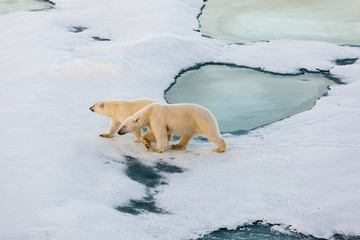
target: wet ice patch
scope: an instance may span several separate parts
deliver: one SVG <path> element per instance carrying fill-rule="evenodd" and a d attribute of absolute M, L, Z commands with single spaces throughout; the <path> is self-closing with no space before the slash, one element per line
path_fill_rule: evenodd
<path fill-rule="evenodd" d="M 91 38 L 96 41 L 111 41 L 111 39 L 107 38 L 97 37 L 99 36 L 95 36 Z"/>
<path fill-rule="evenodd" d="M 39 10 L 52 8 L 55 4 L 53 2 L 46 0 L 0 0 L 0 15 L 3 14 L 7 14 L 12 12 L 23 11 Z"/>
<path fill-rule="evenodd" d="M 82 32 L 87 29 L 87 27 L 79 26 L 74 26 L 70 28 L 69 27 L 69 31 L 74 33 L 78 33 Z"/>
<path fill-rule="evenodd" d="M 177 78 L 175 83 L 166 91 L 165 96 L 166 100 L 170 103 L 196 103 L 209 109 L 214 115 L 218 122 L 221 132 L 241 132 L 250 130 L 282 119 L 310 109 L 314 106 L 316 100 L 327 93 L 330 85 L 334 83 L 324 75 L 319 73 L 309 73 L 304 71 L 302 74 L 294 75 L 288 75 L 269 73 L 247 68 L 222 65 L 215 65 L 212 64 L 203 66 L 198 69 L 187 71 L 182 74 Z"/>
<path fill-rule="evenodd" d="M 166 184 L 164 173 L 182 173 L 183 169 L 179 168 L 179 167 L 162 162 L 157 162 L 155 166 L 147 166 L 137 159 L 133 157 L 129 156 L 125 156 L 125 164 L 128 166 L 125 172 L 128 177 L 137 182 L 144 185 L 146 188 L 146 196 L 141 199 L 130 199 L 128 203 L 124 205 L 115 207 L 119 211 L 130 214 L 135 215 L 148 212 L 162 214 L 167 214 L 168 212 L 162 209 L 156 205 L 156 202 L 154 197 L 158 192 L 156 189 L 158 186 Z"/>
<path fill-rule="evenodd" d="M 73 26 L 69 28 L 69 31 L 73 33 L 80 33 L 88 29 L 87 27 L 79 26 Z M 91 38 L 96 41 L 111 41 L 111 39 L 97 36 L 92 36 Z"/>
<path fill-rule="evenodd" d="M 348 59 L 339 59 L 335 61 L 336 65 L 340 65 L 341 66 L 346 65 L 350 65 L 355 63 L 358 59 L 359 58 L 350 58 Z"/>
<path fill-rule="evenodd" d="M 360 45 L 360 2 L 351 0 L 338 1 L 334 0 L 320 1 L 313 0 L 305 1 L 295 1 L 277 0 L 273 1 L 255 0 L 234 1 L 230 0 L 217 1 L 215 0 L 208 0 L 199 18 L 201 32 L 205 35 L 214 38 L 225 40 L 229 42 L 242 43 L 280 39 L 307 40 L 323 41 L 340 44 L 345 44 Z"/>
<path fill-rule="evenodd" d="M 130 199 L 129 203 L 125 205 L 116 207 L 117 210 L 126 213 L 134 215 L 138 215 L 142 213 L 148 212 L 160 214 L 167 214 L 168 212 L 156 206 L 156 203 L 153 195 L 148 193 L 147 196 L 142 199 L 136 200 L 138 199 Z"/>

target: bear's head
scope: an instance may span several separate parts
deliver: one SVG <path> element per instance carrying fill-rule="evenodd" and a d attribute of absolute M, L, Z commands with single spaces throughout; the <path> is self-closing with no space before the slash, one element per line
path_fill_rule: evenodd
<path fill-rule="evenodd" d="M 122 123 L 118 132 L 119 135 L 123 135 L 127 133 L 135 131 L 146 126 L 146 122 L 141 115 L 137 114 L 134 114 L 134 115 L 128 118 Z"/>
<path fill-rule="evenodd" d="M 103 102 L 99 102 L 90 107 L 90 109 L 91 111 L 101 115 L 111 117 L 116 111 L 116 106 L 110 102 L 102 101 Z"/>

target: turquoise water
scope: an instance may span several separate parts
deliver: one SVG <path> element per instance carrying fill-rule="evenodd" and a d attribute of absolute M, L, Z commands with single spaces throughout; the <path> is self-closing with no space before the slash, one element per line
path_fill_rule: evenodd
<path fill-rule="evenodd" d="M 39 10 L 51 8 L 55 5 L 53 2 L 46 0 L 0 0 L 0 14 L 8 14 L 13 12 L 22 11 L 26 11 Z"/>
<path fill-rule="evenodd" d="M 311 109 L 314 105 L 317 99 L 326 94 L 330 85 L 335 83 L 319 73 L 305 73 L 297 75 L 283 75 L 264 72 L 247 68 L 236 67 L 232 67 L 224 65 L 205 65 L 198 69 L 187 71 L 182 74 L 176 79 L 176 83 L 171 86 L 165 93 L 165 99 L 170 103 L 196 103 L 207 108 L 213 113 L 219 124 L 220 131 L 225 132 L 247 131 L 288 117 L 301 112 Z"/>
<path fill-rule="evenodd" d="M 281 39 L 305 40 L 329 42 L 339 44 L 360 45 L 360 1 L 356 0 L 342 0 L 344 1 L 332 0 L 321 1 L 315 0 L 301 0 L 297 1 L 281 0 L 243 0 L 239 1 L 227 0 L 208 0 L 199 18 L 200 28 L 202 34 L 210 37 L 224 40 L 233 43 L 243 43 Z"/>

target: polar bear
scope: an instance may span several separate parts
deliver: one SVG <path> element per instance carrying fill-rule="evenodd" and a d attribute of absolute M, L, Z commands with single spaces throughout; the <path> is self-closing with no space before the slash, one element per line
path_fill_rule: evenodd
<path fill-rule="evenodd" d="M 109 117 L 111 118 L 110 125 L 108 132 L 100 134 L 101 137 L 110 138 L 114 135 L 119 128 L 122 122 L 129 117 L 141 109 L 145 107 L 150 104 L 154 103 L 156 102 L 150 99 L 146 99 L 128 100 L 119 99 L 115 100 L 102 101 L 95 104 L 91 108 L 90 106 L 90 110 L 98 114 Z M 136 137 L 135 142 L 141 142 L 141 128 L 136 129 L 132 132 Z M 152 133 L 150 131 L 147 135 L 151 138 Z"/>
<path fill-rule="evenodd" d="M 152 103 L 139 111 L 124 121 L 120 127 L 118 134 L 122 135 L 147 126 L 152 130 L 157 143 L 156 150 L 147 145 L 148 141 L 146 134 L 144 135 L 143 140 L 144 145 L 148 147 L 149 151 L 162 153 L 164 152 L 168 142 L 166 137 L 169 133 L 181 136 L 179 143 L 170 146 L 171 148 L 177 150 L 181 150 L 185 149 L 190 140 L 196 135 L 203 135 L 217 145 L 217 148 L 213 149 L 214 152 L 222 153 L 226 151 L 226 141 L 221 137 L 216 119 L 209 110 L 196 104 L 166 104 Z"/>

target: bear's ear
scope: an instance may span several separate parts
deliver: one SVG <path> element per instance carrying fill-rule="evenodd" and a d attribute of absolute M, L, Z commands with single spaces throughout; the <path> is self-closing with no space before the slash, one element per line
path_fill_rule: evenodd
<path fill-rule="evenodd" d="M 99 106 L 101 108 L 105 107 L 104 106 L 104 103 L 100 103 Z"/>
<path fill-rule="evenodd" d="M 132 121 L 135 123 L 137 123 L 139 119 L 139 117 L 137 117 Z"/>

